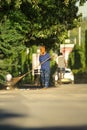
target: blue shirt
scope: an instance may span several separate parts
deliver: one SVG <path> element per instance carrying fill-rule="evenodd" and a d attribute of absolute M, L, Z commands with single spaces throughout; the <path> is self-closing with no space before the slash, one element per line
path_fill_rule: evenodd
<path fill-rule="evenodd" d="M 41 68 L 42 70 L 47 70 L 50 69 L 50 56 L 49 53 L 47 53 L 45 55 L 40 55 L 39 60 L 41 64 Z M 45 62 L 44 61 L 47 59 L 49 59 Z M 44 63 L 43 62 L 44 62 Z"/>

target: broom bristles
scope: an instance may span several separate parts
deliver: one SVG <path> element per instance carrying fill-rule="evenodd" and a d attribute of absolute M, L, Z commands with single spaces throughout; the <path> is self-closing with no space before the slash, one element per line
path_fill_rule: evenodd
<path fill-rule="evenodd" d="M 14 85 L 18 82 L 29 73 L 30 73 L 30 71 L 26 73 L 21 76 L 12 78 L 12 84 Z"/>

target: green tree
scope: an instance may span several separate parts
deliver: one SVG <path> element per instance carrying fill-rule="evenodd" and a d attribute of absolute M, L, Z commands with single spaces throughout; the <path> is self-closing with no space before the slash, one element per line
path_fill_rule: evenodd
<path fill-rule="evenodd" d="M 85 32 L 85 50 L 84 48 L 85 52 L 85 65 L 87 70 L 87 29 Z"/>
<path fill-rule="evenodd" d="M 24 32 L 25 30 L 24 29 L 26 28 L 22 29 L 22 26 L 24 26 L 23 23 L 21 27 L 20 23 L 21 22 L 24 22 L 21 19 L 20 15 L 22 14 L 19 12 L 18 11 L 17 14 L 20 18 L 19 20 L 19 18 L 15 16 L 16 20 L 15 22 L 11 21 L 14 19 L 10 20 L 10 18 L 5 17 L 5 19 L 4 17 L 2 21 L 1 19 L 0 26 L 0 59 L 1 65 L 0 63 L 1 72 L 3 75 L 9 72 L 14 74 L 13 75 L 13 76 L 18 75 L 18 71 L 21 65 L 20 66 L 19 58 L 20 60 L 19 56 L 22 52 L 22 51 L 26 49 L 26 47 L 24 43 L 24 36 L 25 38 Z M 14 17 L 14 16 L 16 13 L 15 11 L 13 14 L 9 14 L 9 17 Z M 18 23 L 17 20 L 21 21 Z M 23 19 L 23 14 L 22 17 Z M 19 16 L 18 14 L 19 13 Z"/>
<path fill-rule="evenodd" d="M 84 54 L 82 48 L 82 47 L 77 44 L 76 44 L 74 48 L 73 47 L 73 51 L 70 53 L 69 57 L 68 66 L 72 69 L 77 69 L 78 70 L 85 67 L 85 61 L 84 63 L 85 59 Z"/>

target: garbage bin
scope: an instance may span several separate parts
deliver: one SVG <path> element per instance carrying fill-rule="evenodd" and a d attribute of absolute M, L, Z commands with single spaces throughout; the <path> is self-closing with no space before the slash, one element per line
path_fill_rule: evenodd
<path fill-rule="evenodd" d="M 41 73 L 40 69 L 35 69 L 34 72 L 34 81 L 35 85 L 40 86 L 41 82 L 40 84 L 40 73 Z"/>

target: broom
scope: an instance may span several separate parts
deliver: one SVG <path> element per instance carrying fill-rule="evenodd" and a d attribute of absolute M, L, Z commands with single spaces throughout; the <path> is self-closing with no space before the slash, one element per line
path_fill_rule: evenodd
<path fill-rule="evenodd" d="M 12 77 L 11 83 L 12 81 L 12 85 L 14 85 L 18 82 L 28 74 L 32 72 L 32 70 L 35 70 L 33 69 L 29 71 L 21 76 L 13 78 Z M 38 65 L 35 67 L 37 67 L 43 64 L 47 61 L 53 57 L 54 56 L 52 56 L 48 58 L 42 62 Z"/>

